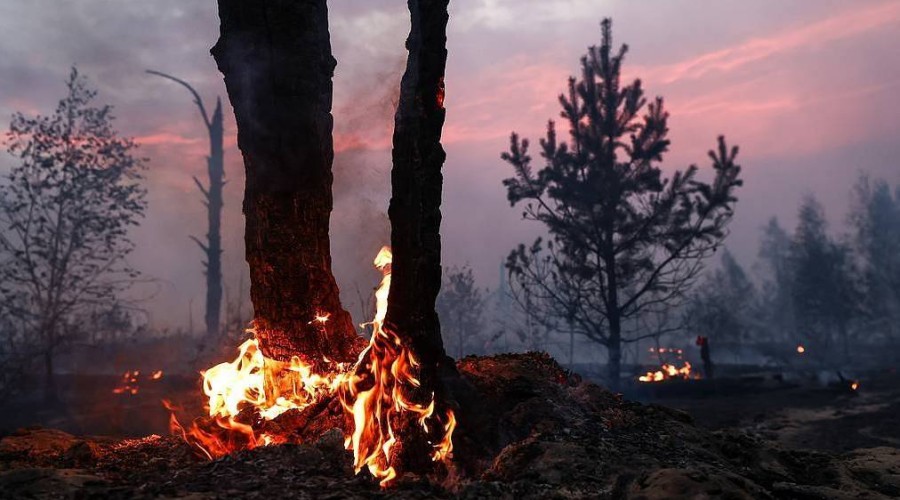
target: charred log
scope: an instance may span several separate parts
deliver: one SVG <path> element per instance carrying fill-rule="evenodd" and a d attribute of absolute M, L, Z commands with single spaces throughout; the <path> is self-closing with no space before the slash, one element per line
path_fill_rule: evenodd
<path fill-rule="evenodd" d="M 256 333 L 265 356 L 283 360 L 297 354 L 312 363 L 319 363 L 324 355 L 339 362 L 354 359 L 361 345 L 349 315 L 340 304 L 338 288 L 331 271 L 329 221 L 332 208 L 332 166 L 333 158 L 332 77 L 336 63 L 331 51 L 325 0 L 219 0 L 220 38 L 212 50 L 234 108 L 238 130 L 238 142 L 246 168 L 246 185 L 243 209 L 246 218 L 245 245 L 250 274 Z"/>

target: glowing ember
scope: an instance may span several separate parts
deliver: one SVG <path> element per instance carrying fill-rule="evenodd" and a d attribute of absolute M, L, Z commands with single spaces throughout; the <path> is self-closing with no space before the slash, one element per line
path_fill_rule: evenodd
<path fill-rule="evenodd" d="M 137 369 L 133 371 L 127 371 L 124 373 L 119 385 L 111 391 L 115 394 L 136 394 L 139 392 L 138 377 L 140 373 Z"/>
<path fill-rule="evenodd" d="M 850 389 L 853 391 L 857 391 L 858 390 L 860 386 L 860 382 L 855 380 L 853 381 L 852 381 L 850 385 Z"/>
<path fill-rule="evenodd" d="M 203 455 L 211 459 L 234 451 L 287 442 L 287 437 L 258 432 L 259 423 L 276 418 L 289 410 L 302 410 L 312 404 L 334 394 L 339 396 L 354 430 L 346 437 L 346 448 L 353 450 L 355 467 L 358 473 L 364 466 L 385 486 L 396 477 L 395 454 L 408 430 L 407 424 L 412 421 L 424 432 L 432 446 L 432 461 L 448 460 L 452 453 L 452 434 L 457 422 L 451 410 L 442 415 L 435 415 L 434 394 L 428 394 L 427 401 L 417 402 L 410 396 L 420 385 L 418 374 L 419 365 L 412 352 L 403 345 L 402 338 L 382 327 L 386 312 L 390 282 L 391 251 L 385 246 L 375 259 L 375 265 L 383 274 L 382 283 L 375 293 L 377 305 L 371 342 L 350 372 L 343 364 L 322 359 L 332 371 L 319 375 L 296 355 L 289 363 L 264 358 L 256 339 L 247 340 L 240 347 L 238 356 L 234 361 L 222 363 L 202 372 L 204 392 L 207 398 L 208 417 L 197 418 L 186 430 L 177 420 L 174 405 L 164 402 L 171 413 L 170 427 L 173 434 L 180 435 Z M 329 320 L 330 314 L 319 312 L 309 323 L 323 325 Z"/>
<path fill-rule="evenodd" d="M 806 350 L 804 346 L 800 344 L 798 344 L 796 348 L 796 352 L 799 354 L 804 354 Z"/>
<path fill-rule="evenodd" d="M 126 394 L 135 395 L 139 393 L 139 378 L 141 373 L 140 370 L 129 370 L 124 373 L 119 383 L 112 391 L 115 394 Z M 152 373 L 149 377 L 150 380 L 158 380 L 162 378 L 163 372 L 160 370 Z"/>

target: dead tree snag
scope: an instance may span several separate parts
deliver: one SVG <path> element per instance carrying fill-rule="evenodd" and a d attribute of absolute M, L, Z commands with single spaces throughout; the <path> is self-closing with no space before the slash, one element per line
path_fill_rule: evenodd
<path fill-rule="evenodd" d="M 203 201 L 208 211 L 208 230 L 205 243 L 196 237 L 191 236 L 205 254 L 206 259 L 204 263 L 207 289 L 205 309 L 206 344 L 219 336 L 220 315 L 223 290 L 222 279 L 222 270 L 221 217 L 223 205 L 223 189 L 225 185 L 223 135 L 224 130 L 221 100 L 217 98 L 216 105 L 211 118 L 207 114 L 205 106 L 197 91 L 186 81 L 158 71 L 147 70 L 147 73 L 159 76 L 173 81 L 185 87 L 192 95 L 207 129 L 210 147 L 210 152 L 207 158 L 208 182 L 206 186 L 195 176 L 193 180 L 203 196 Z"/>

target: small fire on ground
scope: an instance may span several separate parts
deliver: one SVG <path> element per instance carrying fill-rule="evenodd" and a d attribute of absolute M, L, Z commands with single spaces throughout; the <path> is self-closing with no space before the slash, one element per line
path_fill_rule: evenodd
<path fill-rule="evenodd" d="M 650 353 L 661 358 L 674 358 L 674 362 L 663 362 L 660 368 L 656 370 L 647 371 L 644 375 L 639 376 L 638 380 L 645 383 L 662 382 L 667 380 L 678 379 L 686 380 L 695 379 L 701 379 L 700 375 L 692 372 L 692 367 L 691 363 L 683 359 L 683 350 L 678 348 L 669 348 L 665 347 L 655 348 L 652 347 L 648 349 Z"/>
<path fill-rule="evenodd" d="M 139 380 L 141 376 L 140 370 L 129 370 L 124 373 L 119 383 L 112 391 L 115 394 L 126 394 L 135 395 L 139 393 L 140 387 Z M 144 378 L 152 381 L 156 381 L 162 378 L 163 374 L 163 370 L 158 370 L 150 373 L 150 375 Z"/>
<path fill-rule="evenodd" d="M 431 443 L 431 461 L 446 461 L 452 458 L 452 435 L 457 422 L 453 410 L 436 411 L 434 394 L 420 395 L 420 364 L 398 335 L 382 327 L 387 310 L 391 273 L 392 254 L 388 247 L 383 247 L 374 261 L 375 267 L 384 274 L 376 293 L 376 313 L 372 322 L 373 334 L 369 344 L 352 366 L 323 359 L 332 369 L 327 373 L 316 373 L 296 355 L 288 363 L 265 358 L 255 339 L 249 339 L 240 346 L 238 358 L 201 372 L 208 416 L 196 418 L 187 428 L 181 425 L 175 415 L 176 408 L 168 402 L 163 402 L 170 411 L 170 427 L 173 433 L 181 436 L 203 456 L 213 459 L 235 451 L 291 441 L 291 436 L 283 432 L 261 430 L 266 424 L 290 410 L 300 411 L 331 396 L 338 396 L 352 430 L 345 438 L 345 447 L 353 452 L 356 473 L 364 467 L 385 486 L 397 477 L 396 451 L 414 425 Z M 319 312 L 309 323 L 324 325 L 329 319 L 330 313 Z"/>

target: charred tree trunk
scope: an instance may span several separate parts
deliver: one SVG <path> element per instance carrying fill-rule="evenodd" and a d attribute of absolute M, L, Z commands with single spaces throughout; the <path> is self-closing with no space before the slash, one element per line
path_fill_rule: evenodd
<path fill-rule="evenodd" d="M 332 164 L 333 160 L 332 77 L 336 62 L 331 55 L 326 0 L 219 0 L 220 38 L 211 51 L 223 76 L 237 121 L 238 139 L 246 170 L 246 186 L 243 210 L 246 217 L 245 245 L 250 272 L 256 334 L 264 355 L 284 360 L 296 355 L 318 364 L 323 356 L 338 361 L 354 360 L 363 340 L 356 334 L 349 314 L 341 307 L 338 288 L 331 271 L 329 221 L 332 208 Z M 328 321 L 315 321 L 327 315 Z"/>
<path fill-rule="evenodd" d="M 195 237 L 191 237 L 202 249 L 206 257 L 204 263 L 207 289 L 205 313 L 206 341 L 216 338 L 219 334 L 222 297 L 223 292 L 221 258 L 222 253 L 221 236 L 221 216 L 223 205 L 224 172 L 223 119 L 221 100 L 217 98 L 212 118 L 208 116 L 202 100 L 194 88 L 185 81 L 164 73 L 148 70 L 147 72 L 179 83 L 191 92 L 208 132 L 210 152 L 207 158 L 208 183 L 205 187 L 196 176 L 192 178 L 203 196 L 208 215 L 208 230 L 205 243 Z"/>
<path fill-rule="evenodd" d="M 391 286 L 385 323 L 386 327 L 405 339 L 419 358 L 424 369 L 433 373 L 423 373 L 423 379 L 433 378 L 441 366 L 447 363 L 435 303 L 441 284 L 441 242 L 440 238 L 442 177 L 441 169 L 446 156 L 440 142 L 445 117 L 444 100 L 444 73 L 447 56 L 446 33 L 448 0 L 408 0 L 411 19 L 411 30 L 406 44 L 409 52 L 406 69 L 402 79 L 393 139 L 392 197 L 389 208 L 393 257 Z"/>
<path fill-rule="evenodd" d="M 441 169 L 446 156 L 440 141 L 445 116 L 444 99 L 444 73 L 447 55 L 446 34 L 448 0 L 407 0 L 412 22 L 406 45 L 409 52 L 406 69 L 402 78 L 393 139 L 392 197 L 389 208 L 393 257 L 392 278 L 384 327 L 401 337 L 420 362 L 418 400 L 424 401 L 433 396 L 437 415 L 444 415 L 456 376 L 455 364 L 445 353 L 435 306 L 441 283 L 441 242 L 440 238 L 442 177 Z M 407 431 L 400 460 L 405 470 L 426 471 L 434 466 L 427 459 L 430 448 L 428 436 L 413 437 L 416 433 Z"/>

